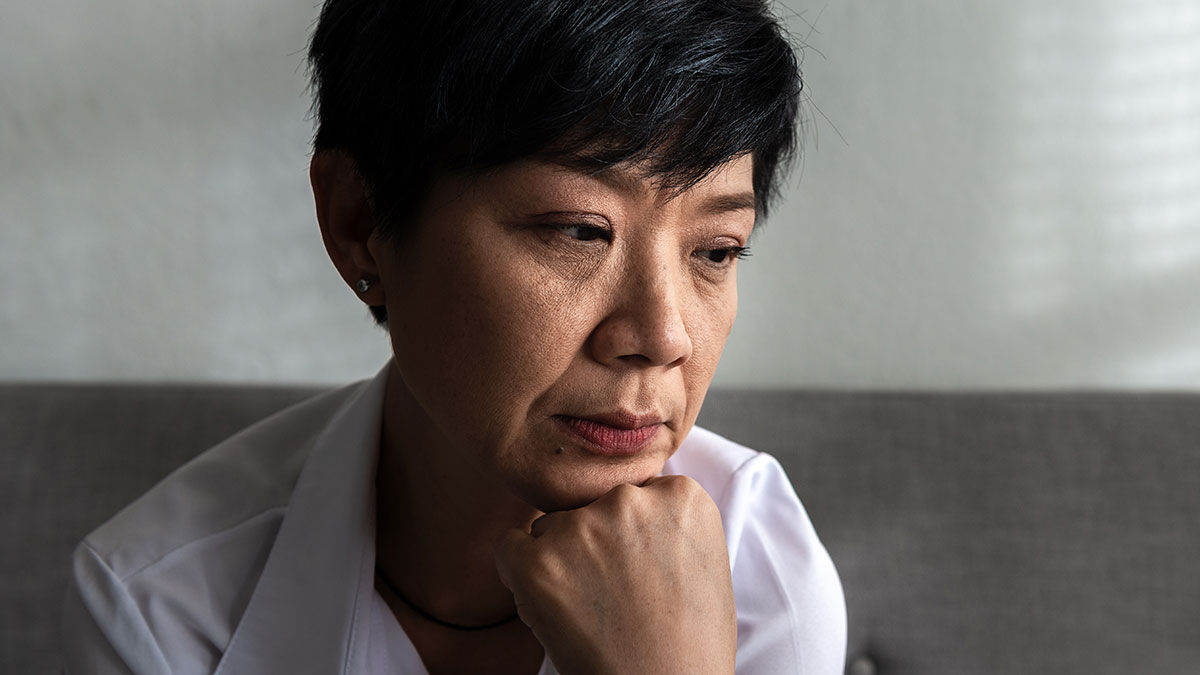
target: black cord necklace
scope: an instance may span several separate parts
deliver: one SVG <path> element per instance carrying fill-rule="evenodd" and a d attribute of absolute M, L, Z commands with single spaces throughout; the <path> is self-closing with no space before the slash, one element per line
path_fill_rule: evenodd
<path fill-rule="evenodd" d="M 517 619 L 519 615 L 515 611 L 509 616 L 494 622 L 478 625 L 471 625 L 459 624 L 443 620 L 435 616 L 411 602 L 387 577 L 380 568 L 376 565 L 376 576 L 387 587 L 390 592 L 410 609 L 428 621 L 450 629 L 462 631 L 480 631 L 492 629 L 509 623 Z"/>

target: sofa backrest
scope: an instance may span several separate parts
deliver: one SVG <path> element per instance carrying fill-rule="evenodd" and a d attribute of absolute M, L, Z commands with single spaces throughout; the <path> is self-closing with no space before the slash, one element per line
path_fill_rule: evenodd
<path fill-rule="evenodd" d="M 747 445 L 774 454 L 782 461 L 842 575 L 850 622 L 848 673 L 1092 673 L 1197 672 L 1200 664 L 1200 395 L 1078 394 L 880 394 L 717 391 L 710 393 L 699 423 Z M 187 459 L 259 418 L 315 393 L 313 388 L 0 385 L 0 525 L 5 543 L 0 565 L 0 673 L 48 672 L 59 668 L 59 612 L 72 548 L 83 536 Z"/>
<path fill-rule="evenodd" d="M 850 672 L 925 675 L 975 673 L 1054 673 L 1111 674 L 1200 672 L 1200 396 L 1129 394 L 932 394 L 720 393 L 705 407 L 706 424 L 780 458 L 841 573 L 848 606 Z"/>
<path fill-rule="evenodd" d="M 126 386 L 0 385 L 0 537 L 4 547 L 0 562 L 0 673 L 50 673 L 61 669 L 61 613 L 72 551 L 83 537 L 191 457 L 253 422 L 314 393 L 315 389 L 166 386 Z"/>

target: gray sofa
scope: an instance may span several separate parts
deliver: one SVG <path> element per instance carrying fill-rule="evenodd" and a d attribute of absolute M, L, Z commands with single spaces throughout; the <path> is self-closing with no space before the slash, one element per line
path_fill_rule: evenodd
<path fill-rule="evenodd" d="M 838 567 L 845 587 L 850 622 L 848 673 L 876 673 L 1198 673 L 1200 664 L 1200 395 L 1078 394 L 870 394 L 811 392 L 744 393 L 721 391 L 711 393 L 700 423 L 782 460 Z M 0 673 L 54 672 L 58 667 L 58 615 L 71 549 L 82 536 L 194 454 L 251 422 L 313 393 L 313 389 L 220 387 L 0 385 L 0 520 L 5 541 L 0 574 Z"/>

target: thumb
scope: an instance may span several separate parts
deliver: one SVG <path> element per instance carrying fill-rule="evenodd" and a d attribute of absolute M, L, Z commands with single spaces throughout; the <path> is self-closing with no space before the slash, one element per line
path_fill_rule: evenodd
<path fill-rule="evenodd" d="M 516 528 L 511 528 L 503 532 L 496 544 L 494 553 L 497 572 L 503 584 L 516 594 L 519 588 L 523 588 L 523 571 L 528 568 L 527 562 L 531 554 L 530 550 L 534 543 L 534 538 L 528 533 Z"/>
<path fill-rule="evenodd" d="M 514 528 L 503 532 L 495 548 L 495 561 L 497 572 L 503 584 L 512 592 L 520 620 L 532 628 L 534 617 L 527 593 L 530 562 L 535 542 L 534 538 L 526 532 Z"/>

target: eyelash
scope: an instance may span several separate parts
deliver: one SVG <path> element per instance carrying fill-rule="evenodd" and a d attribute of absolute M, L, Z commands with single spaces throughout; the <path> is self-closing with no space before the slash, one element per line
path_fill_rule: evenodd
<path fill-rule="evenodd" d="M 736 246 L 702 251 L 698 251 L 702 258 L 713 264 L 722 265 L 728 264 L 733 260 L 737 260 L 744 259 L 750 256 L 750 248 L 747 246 Z M 714 260 L 706 255 L 716 253 L 723 254 L 721 260 Z"/>
<path fill-rule="evenodd" d="M 589 224 L 566 224 L 564 225 L 553 225 L 552 228 L 573 239 L 584 242 L 598 240 L 611 241 L 612 233 L 610 229 L 601 226 Z M 746 246 L 734 246 L 715 249 L 697 251 L 695 254 L 710 264 L 722 266 L 729 264 L 734 260 L 744 259 L 750 256 L 750 248 Z M 574 236 L 570 234 L 570 230 L 584 231 L 593 236 Z M 712 259 L 709 254 L 721 254 L 719 261 Z"/>
<path fill-rule="evenodd" d="M 582 223 L 577 223 L 573 224 L 553 225 L 551 229 L 556 229 L 571 238 L 580 241 L 592 241 L 597 239 L 601 239 L 605 241 L 611 241 L 612 237 L 612 232 L 607 228 L 597 225 Z M 572 229 L 579 230 L 585 230 L 595 234 L 595 236 L 587 237 L 581 237 L 573 236 L 567 232 Z"/>

